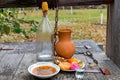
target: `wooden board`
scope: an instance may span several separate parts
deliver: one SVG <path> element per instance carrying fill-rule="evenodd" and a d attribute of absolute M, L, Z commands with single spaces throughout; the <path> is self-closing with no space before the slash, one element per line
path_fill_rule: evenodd
<path fill-rule="evenodd" d="M 0 8 L 16 7 L 39 7 L 37 6 L 41 7 L 42 0 L 0 0 Z M 93 5 L 98 4 L 96 5 L 101 4 L 108 4 L 112 2 L 114 0 L 68 0 L 70 1 L 66 0 L 59 0 L 59 6 L 73 6 L 88 5 Z M 47 0 L 49 5 L 49 8 L 54 8 L 56 5 L 56 0 Z"/>
<path fill-rule="evenodd" d="M 29 53 L 30 54 L 26 54 L 22 60 L 20 64 L 19 62 L 19 67 L 17 67 L 17 70 L 12 80 L 34 80 L 33 76 L 30 76 L 30 75 L 27 70 L 27 69 L 29 66 L 30 65 L 35 63 L 36 61 L 36 55 Z"/>
<path fill-rule="evenodd" d="M 16 73 L 16 68 L 18 67 L 20 62 L 22 59 L 24 54 L 6 54 L 2 59 L 0 63 L 0 80 L 12 80 L 12 76 L 13 78 L 15 71 Z"/>
<path fill-rule="evenodd" d="M 4 47 L 9 47 L 16 48 L 12 51 L 8 51 L 10 52 L 6 51 L 6 52 L 2 59 L 1 58 L 0 67 L 0 80 L 43 80 L 38 78 L 37 78 L 29 74 L 27 70 L 28 66 L 37 62 L 36 59 L 36 54 L 34 52 L 35 47 L 35 43 L 31 42 L 26 42 L 28 43 L 9 43 L 7 46 L 6 42 L 4 45 L 3 43 Z M 98 60 L 99 62 L 99 64 L 102 68 L 102 66 L 110 70 L 112 74 L 110 75 L 104 75 L 101 73 L 85 73 L 84 76 L 85 76 L 83 80 L 119 80 L 120 78 L 120 70 L 110 59 L 106 57 L 104 53 L 92 53 L 94 54 L 94 58 Z M 73 80 L 77 79 L 75 77 L 75 72 L 68 72 L 60 71 L 57 75 L 51 78 L 47 79 L 44 80 Z M 77 53 L 75 53 L 74 57 L 75 57 L 85 62 L 85 69 L 98 69 L 98 66 L 95 65 L 93 68 L 91 68 L 88 66 L 90 62 L 91 63 L 94 64 L 94 62 L 88 57 L 83 54 Z M 90 40 L 86 41 L 88 40 L 83 41 L 85 40 L 80 41 L 79 40 L 75 41 L 75 44 L 79 46 L 79 45 L 84 44 L 82 45 L 87 44 L 94 46 L 93 45 L 95 46 L 93 47 L 98 47 L 99 46 L 95 45 L 95 42 Z M 4 54 L 4 52 L 3 51 L 1 55 L 0 53 L 0 56 Z M 99 49 L 95 49 L 93 48 L 93 50 L 97 50 Z"/>
<path fill-rule="evenodd" d="M 114 3 L 111 3 L 108 8 L 108 14 L 109 12 L 108 16 L 108 20 L 107 31 L 107 47 L 106 45 L 107 49 L 107 53 L 108 57 L 110 57 L 120 68 L 120 61 L 119 63 L 120 57 L 120 34 L 119 36 L 120 32 L 120 15 L 119 17 L 120 11 L 120 0 L 114 0 Z"/>

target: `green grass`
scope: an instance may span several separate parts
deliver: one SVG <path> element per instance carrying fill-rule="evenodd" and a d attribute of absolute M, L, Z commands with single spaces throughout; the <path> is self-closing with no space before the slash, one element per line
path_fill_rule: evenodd
<path fill-rule="evenodd" d="M 73 10 L 73 14 L 70 14 L 70 10 L 59 10 L 59 21 L 62 22 L 70 22 L 74 23 L 79 22 L 84 23 L 84 21 L 87 21 L 87 23 L 99 23 L 100 17 L 100 9 L 76 9 L 78 10 Z M 36 11 L 32 12 L 26 11 L 26 15 L 27 16 L 23 15 L 20 14 L 20 18 L 24 18 L 26 20 L 34 20 L 40 22 L 40 21 L 42 18 L 42 11 L 40 10 L 41 11 Z M 50 21 L 54 21 L 55 15 L 55 10 L 49 10 L 48 12 L 48 16 Z M 106 9 L 101 10 L 103 11 L 104 15 L 104 22 L 106 22 L 106 16 L 107 14 Z"/>

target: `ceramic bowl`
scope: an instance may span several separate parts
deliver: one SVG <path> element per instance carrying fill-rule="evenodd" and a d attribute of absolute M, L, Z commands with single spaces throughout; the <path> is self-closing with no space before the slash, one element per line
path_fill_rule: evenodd
<path fill-rule="evenodd" d="M 49 78 L 59 73 L 60 69 L 61 68 L 57 65 L 53 63 L 49 62 L 38 62 L 34 64 L 33 64 L 28 67 L 28 71 L 30 74 L 39 78 L 46 79 L 44 78 Z M 40 66 L 51 66 L 55 68 L 56 70 L 56 72 L 52 74 L 48 75 L 38 75 L 33 73 L 32 70 L 37 67 L 39 67 Z"/>

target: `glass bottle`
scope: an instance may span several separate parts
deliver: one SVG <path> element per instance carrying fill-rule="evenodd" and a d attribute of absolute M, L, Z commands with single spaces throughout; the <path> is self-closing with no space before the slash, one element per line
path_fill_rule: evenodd
<path fill-rule="evenodd" d="M 37 38 L 36 43 L 37 41 L 36 45 L 37 59 L 37 60 L 42 61 L 53 61 L 53 54 L 52 50 L 51 35 L 53 34 L 53 30 L 48 18 L 47 13 L 47 11 L 43 12 L 43 17 L 41 22 L 38 28 L 36 36 Z"/>

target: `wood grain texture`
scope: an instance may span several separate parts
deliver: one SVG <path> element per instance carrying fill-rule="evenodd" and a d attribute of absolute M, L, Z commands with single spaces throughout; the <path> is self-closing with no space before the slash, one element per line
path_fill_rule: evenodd
<path fill-rule="evenodd" d="M 22 59 L 24 54 L 10 54 L 6 54 L 7 52 L 5 53 L 6 55 L 3 57 L 0 63 L 0 80 L 12 80 L 12 76 L 13 78 L 15 71 L 16 73 L 16 68 L 18 67 L 20 62 Z"/>
<path fill-rule="evenodd" d="M 0 0 L 0 8 L 16 7 L 39 7 L 37 6 L 41 7 L 42 0 Z M 68 0 L 70 1 L 66 0 L 59 0 L 59 6 L 72 6 L 87 5 L 93 5 L 98 4 L 96 5 L 101 4 L 108 4 L 114 1 L 112 0 Z M 54 8 L 56 5 L 56 0 L 47 0 L 49 5 L 49 8 Z"/>
<path fill-rule="evenodd" d="M 72 6 L 85 5 L 94 5 L 107 4 L 111 3 L 113 0 L 68 0 L 70 1 L 66 0 L 59 0 L 59 5 L 62 6 Z"/>
<path fill-rule="evenodd" d="M 36 59 L 36 55 L 34 51 L 35 49 L 35 45 L 37 45 L 33 42 L 27 42 L 23 43 L 9 43 L 1 44 L 5 47 L 11 47 L 15 49 L 12 51 L 6 51 L 5 53 L 3 52 L 0 53 L 0 58 L 1 56 L 1 55 L 5 54 L 1 60 L 0 65 L 0 80 L 43 80 L 38 78 L 37 78 L 29 74 L 27 70 L 28 66 L 37 62 Z M 95 45 L 95 42 L 91 40 L 85 40 L 79 41 L 81 40 L 78 40 L 74 41 L 76 46 L 85 45 L 87 44 L 88 45 L 92 47 L 92 49 L 90 49 L 94 55 L 94 58 L 98 60 L 101 67 L 105 67 L 105 68 L 109 69 L 112 74 L 106 76 L 101 73 L 86 73 L 84 74 L 85 76 L 83 80 L 114 80 L 119 80 L 120 78 L 119 73 L 120 75 L 120 69 L 107 57 L 106 56 L 103 52 L 100 52 L 97 45 Z M 74 72 L 68 72 L 60 71 L 59 74 L 55 75 L 55 76 L 44 80 L 74 80 L 76 79 L 74 74 L 76 73 Z M 91 59 L 83 54 L 79 53 L 75 53 L 74 57 L 75 57 L 85 62 L 85 69 L 98 69 L 98 66 L 95 65 L 93 68 L 88 67 L 89 63 L 95 64 Z M 100 53 L 98 53 L 96 52 L 97 49 Z M 95 51 L 93 51 L 94 49 Z"/>
<path fill-rule="evenodd" d="M 119 63 L 120 57 L 120 44 L 119 41 L 120 43 L 120 39 L 119 36 L 120 38 L 119 32 L 120 34 L 120 23 L 119 25 L 120 21 L 119 23 L 120 19 L 120 15 L 119 17 L 120 11 L 120 0 L 114 0 L 114 3 L 111 3 L 108 8 L 108 14 L 109 12 L 108 16 L 108 20 L 107 33 L 107 54 L 120 68 L 120 61 Z"/>
<path fill-rule="evenodd" d="M 34 80 L 33 76 L 30 76 L 30 75 L 27 70 L 27 69 L 29 66 L 30 65 L 35 63 L 36 61 L 36 55 L 29 53 L 30 54 L 25 54 L 25 55 L 21 62 L 19 67 L 17 67 L 17 70 L 15 74 L 13 79 L 11 80 Z"/>

